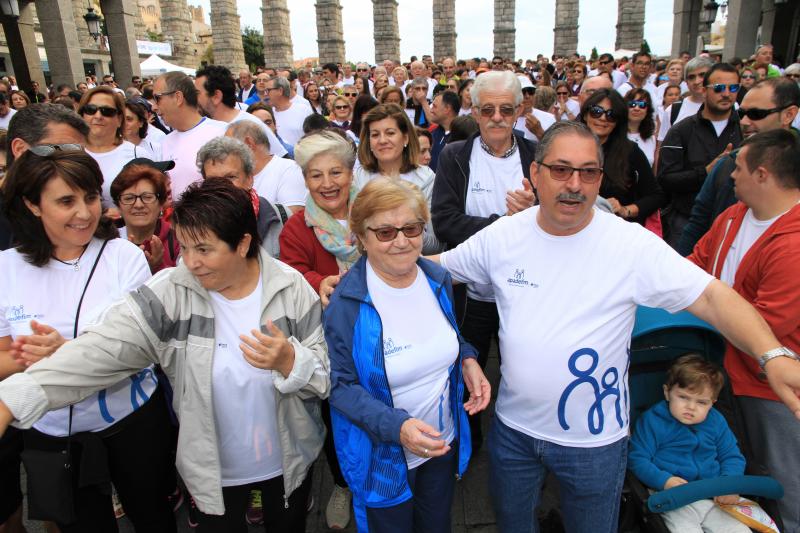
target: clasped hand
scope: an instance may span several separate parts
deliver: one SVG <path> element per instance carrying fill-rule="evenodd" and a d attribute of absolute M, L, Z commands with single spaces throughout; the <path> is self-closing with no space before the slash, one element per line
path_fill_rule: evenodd
<path fill-rule="evenodd" d="M 21 335 L 16 337 L 12 343 L 10 351 L 11 355 L 16 362 L 21 365 L 27 367 L 51 355 L 62 345 L 66 342 L 59 332 L 49 325 L 39 323 L 35 320 L 31 320 L 30 324 L 32 333 L 31 335 Z"/>
<path fill-rule="evenodd" d="M 290 374 L 294 364 L 295 352 L 294 348 L 282 331 L 270 320 L 266 323 L 269 336 L 255 329 L 251 330 L 252 337 L 242 334 L 240 348 L 247 362 L 253 366 L 267 370 L 276 370 L 286 377 Z"/>

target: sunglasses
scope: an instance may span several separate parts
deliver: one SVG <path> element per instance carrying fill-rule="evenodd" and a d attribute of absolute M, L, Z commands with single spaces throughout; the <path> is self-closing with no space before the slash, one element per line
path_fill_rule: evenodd
<path fill-rule="evenodd" d="M 481 116 L 488 118 L 493 117 L 498 107 L 490 105 L 486 105 L 479 108 Z M 504 117 L 510 117 L 514 115 L 516 111 L 516 107 L 511 105 L 500 105 L 499 110 L 500 114 Z"/>
<path fill-rule="evenodd" d="M 628 102 L 628 107 L 632 109 L 637 108 L 642 109 L 646 109 L 647 107 L 647 102 L 642 100 L 634 100 Z"/>
<path fill-rule="evenodd" d="M 597 63 L 600 65 L 606 65 L 611 63 L 611 61 L 607 60 L 602 60 Z"/>
<path fill-rule="evenodd" d="M 344 93 L 344 96 L 347 97 L 357 97 L 358 95 L 358 93 Z"/>
<path fill-rule="evenodd" d="M 368 227 L 366 228 L 374 233 L 378 241 L 383 242 L 388 242 L 394 240 L 401 231 L 406 238 L 412 238 L 417 237 L 422 234 L 425 225 L 422 221 L 417 223 L 407 224 L 401 227 L 384 226 L 377 228 L 372 228 Z"/>
<path fill-rule="evenodd" d="M 754 75 L 750 74 L 745 74 L 741 76 L 741 79 L 756 79 L 756 77 Z"/>
<path fill-rule="evenodd" d="M 336 105 L 333 107 L 337 110 L 345 110 L 350 108 L 350 106 L 348 105 Z"/>
<path fill-rule="evenodd" d="M 599 105 L 595 105 L 590 107 L 588 111 L 591 117 L 597 119 L 602 118 L 600 117 L 605 116 L 606 120 L 610 122 L 616 122 L 616 117 L 614 113 L 613 109 L 606 109 Z"/>
<path fill-rule="evenodd" d="M 159 103 L 161 98 L 165 96 L 174 95 L 178 91 L 168 91 L 170 92 L 159 93 L 155 93 L 154 92 L 153 97 L 157 105 Z"/>
<path fill-rule="evenodd" d="M 740 119 L 746 117 L 751 120 L 761 120 L 774 113 L 779 112 L 785 109 L 785 107 L 766 109 L 760 109 L 756 108 L 744 109 L 740 107 L 737 111 Z"/>
<path fill-rule="evenodd" d="M 144 204 L 151 204 L 155 202 L 159 197 L 154 193 L 146 192 L 139 195 L 132 194 L 124 194 L 119 197 L 119 203 L 123 205 L 134 205 L 138 199 Z"/>
<path fill-rule="evenodd" d="M 539 165 L 543 166 L 549 169 L 551 178 L 560 181 L 566 181 L 570 179 L 573 173 L 577 171 L 581 181 L 588 184 L 596 183 L 602 176 L 603 172 L 602 168 L 589 167 L 583 168 L 577 168 L 566 165 L 562 165 L 558 164 L 554 165 L 550 165 L 539 161 Z"/>
<path fill-rule="evenodd" d="M 727 89 L 730 93 L 734 94 L 738 92 L 741 84 L 710 84 L 705 87 L 710 88 L 716 93 L 723 93 Z"/>
<path fill-rule="evenodd" d="M 357 72 L 366 72 L 370 69 L 364 68 L 359 68 L 355 70 L 357 70 Z"/>
<path fill-rule="evenodd" d="M 556 93 L 556 94 L 560 96 L 568 96 L 569 94 L 568 92 L 560 91 Z"/>
<path fill-rule="evenodd" d="M 493 60 L 492 65 L 501 65 L 504 64 L 500 61 L 494 61 Z"/>
<path fill-rule="evenodd" d="M 80 144 L 68 143 L 62 144 L 45 144 L 30 146 L 29 151 L 38 156 L 42 157 L 46 157 L 57 151 L 71 152 L 72 151 L 83 151 L 83 148 Z"/>
<path fill-rule="evenodd" d="M 81 108 L 80 113 L 82 115 L 87 115 L 91 116 L 95 115 L 100 110 L 101 115 L 108 118 L 116 116 L 119 112 L 117 108 L 109 106 L 98 106 L 94 104 L 86 104 Z"/>

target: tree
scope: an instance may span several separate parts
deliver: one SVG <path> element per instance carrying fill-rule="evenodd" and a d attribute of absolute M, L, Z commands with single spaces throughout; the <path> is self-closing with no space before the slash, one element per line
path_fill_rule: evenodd
<path fill-rule="evenodd" d="M 249 65 L 251 71 L 254 71 L 257 66 L 265 66 L 264 49 L 264 42 L 262 33 L 255 29 L 250 27 L 246 27 L 243 32 L 242 37 L 242 41 L 246 63 Z"/>
<path fill-rule="evenodd" d="M 165 42 L 163 35 L 154 31 L 148 29 L 147 31 L 146 29 L 146 34 L 149 41 L 154 42 Z"/>
<path fill-rule="evenodd" d="M 649 45 L 646 39 L 644 39 L 641 46 L 640 51 L 649 54 L 651 54 L 651 50 Z"/>
<path fill-rule="evenodd" d="M 595 61 L 598 60 L 599 56 L 598 51 L 596 47 L 593 47 L 591 51 L 590 58 L 591 61 Z"/>
<path fill-rule="evenodd" d="M 213 46 L 209 44 L 205 51 L 201 57 L 201 63 L 210 64 L 214 65 L 214 61 Z"/>

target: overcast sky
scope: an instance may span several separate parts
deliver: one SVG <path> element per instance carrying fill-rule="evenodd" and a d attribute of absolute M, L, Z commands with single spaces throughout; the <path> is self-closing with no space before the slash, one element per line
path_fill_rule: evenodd
<path fill-rule="evenodd" d="M 537 53 L 552 54 L 555 0 L 518 0 L 516 4 L 516 58 L 534 58 Z M 493 0 L 456 0 L 457 56 L 461 58 L 492 55 L 493 37 Z M 593 46 L 597 46 L 599 52 L 613 51 L 616 32 L 617 0 L 581 0 L 580 6 L 578 51 L 588 56 Z M 401 42 L 401 58 L 406 62 L 411 55 L 433 54 L 432 0 L 399 0 L 398 12 Z M 341 0 L 347 61 L 365 60 L 375 62 L 371 0 Z M 294 59 L 318 56 L 314 0 L 289 0 Z M 673 17 L 671 0 L 649 0 L 646 4 L 645 36 L 654 54 L 670 54 Z M 238 9 L 242 26 L 251 26 L 261 31 L 261 0 L 238 0 Z M 203 4 L 208 17 L 209 0 L 189 0 L 190 4 Z"/>

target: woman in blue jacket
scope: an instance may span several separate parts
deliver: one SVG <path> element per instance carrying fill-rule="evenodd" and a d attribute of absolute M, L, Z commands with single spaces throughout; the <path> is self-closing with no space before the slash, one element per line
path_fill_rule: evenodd
<path fill-rule="evenodd" d="M 349 223 L 363 256 L 346 274 L 333 295 L 325 315 L 325 333 L 331 360 L 331 402 L 334 439 L 342 471 L 351 489 L 358 532 L 450 532 L 450 511 L 456 474 L 464 473 L 471 451 L 467 415 L 485 409 L 490 400 L 490 386 L 476 360 L 476 351 L 459 336 L 452 308 L 452 290 L 450 276 L 436 264 L 421 258 L 422 234 L 429 217 L 427 205 L 418 187 L 402 181 L 379 178 L 370 181 L 354 200 Z M 470 400 L 461 405 L 464 382 L 470 391 Z"/>

